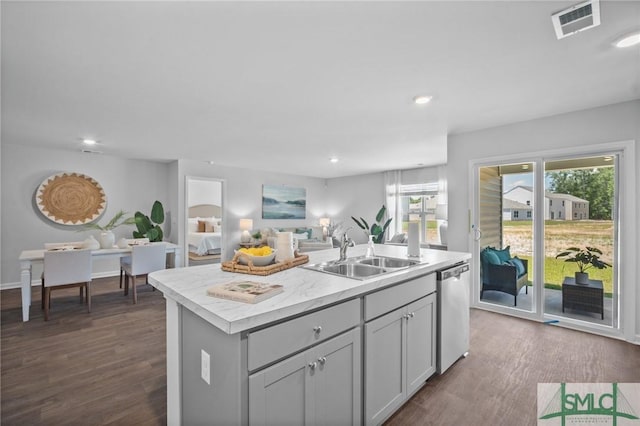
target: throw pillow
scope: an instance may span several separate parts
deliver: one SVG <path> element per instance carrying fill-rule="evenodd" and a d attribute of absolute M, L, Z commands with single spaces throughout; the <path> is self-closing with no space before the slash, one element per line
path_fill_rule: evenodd
<path fill-rule="evenodd" d="M 525 268 L 523 263 L 522 260 L 517 257 L 513 257 L 515 258 L 511 259 L 506 263 L 508 263 L 516 268 L 517 276 L 518 277 L 522 276 L 525 272 Z"/>
<path fill-rule="evenodd" d="M 486 263 L 496 265 L 500 265 L 503 263 L 496 252 L 496 251 L 492 250 L 488 249 L 490 250 L 486 250 L 484 254 L 485 256 Z"/>
<path fill-rule="evenodd" d="M 294 234 L 298 234 L 305 233 L 307 234 L 307 239 L 310 238 L 311 238 L 312 229 L 308 228 L 296 228 Z"/>
<path fill-rule="evenodd" d="M 502 264 L 503 263 L 508 261 L 511 259 L 510 250 L 510 246 L 507 246 L 507 247 L 501 250 L 497 249 L 493 250 L 498 257 Z"/>
<path fill-rule="evenodd" d="M 198 220 L 198 227 L 197 232 L 206 232 L 206 221 L 200 220 Z"/>

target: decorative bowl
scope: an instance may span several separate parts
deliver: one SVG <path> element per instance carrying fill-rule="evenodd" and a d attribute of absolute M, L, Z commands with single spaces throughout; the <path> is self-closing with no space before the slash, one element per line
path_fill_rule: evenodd
<path fill-rule="evenodd" d="M 240 256 L 238 257 L 238 261 L 240 264 L 247 265 L 248 263 L 247 259 L 251 260 L 254 266 L 265 266 L 270 264 L 274 261 L 276 254 L 277 250 L 273 250 L 271 254 L 264 256 L 258 256 L 247 254 L 249 253 L 240 252 L 236 249 L 235 253 L 240 253 Z"/>

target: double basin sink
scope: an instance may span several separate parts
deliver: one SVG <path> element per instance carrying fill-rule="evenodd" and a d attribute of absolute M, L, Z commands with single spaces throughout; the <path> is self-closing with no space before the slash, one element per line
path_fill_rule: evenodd
<path fill-rule="evenodd" d="M 398 270 L 411 267 L 421 263 L 414 260 L 381 256 L 374 256 L 372 257 L 359 257 L 349 258 L 344 261 L 333 261 L 303 266 L 303 268 L 345 277 L 362 280 L 374 276 L 397 271 Z"/>

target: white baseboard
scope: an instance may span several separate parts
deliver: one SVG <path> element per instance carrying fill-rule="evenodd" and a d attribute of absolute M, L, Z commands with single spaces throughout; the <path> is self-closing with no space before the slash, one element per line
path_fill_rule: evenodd
<path fill-rule="evenodd" d="M 92 279 L 104 278 L 109 277 L 119 276 L 120 272 L 119 269 L 115 271 L 108 271 L 96 273 L 92 273 Z M 5 290 L 19 288 L 21 287 L 21 282 L 13 282 L 9 283 L 4 283 L 0 284 L 0 290 Z M 40 286 L 41 284 L 40 278 L 32 281 L 31 286 Z"/>

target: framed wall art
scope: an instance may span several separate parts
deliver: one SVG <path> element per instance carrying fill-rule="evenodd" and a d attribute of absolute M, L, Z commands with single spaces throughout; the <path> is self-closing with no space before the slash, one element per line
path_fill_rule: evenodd
<path fill-rule="evenodd" d="M 280 185 L 268 185 L 263 185 L 262 206 L 262 219 L 306 219 L 306 188 L 291 187 Z"/>

